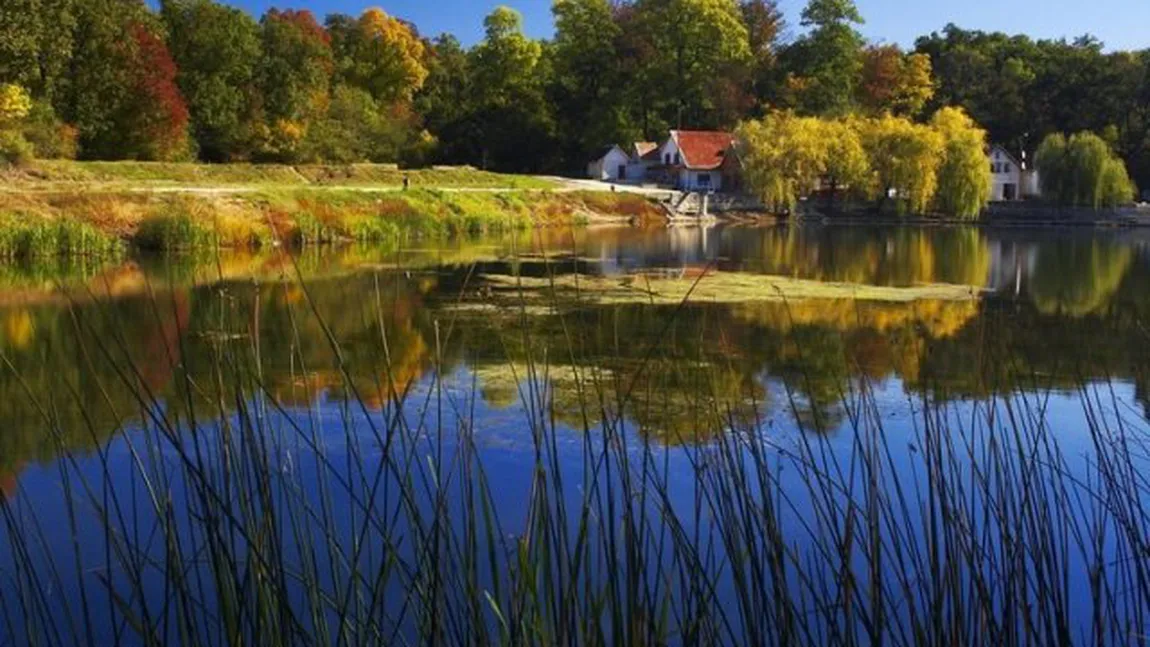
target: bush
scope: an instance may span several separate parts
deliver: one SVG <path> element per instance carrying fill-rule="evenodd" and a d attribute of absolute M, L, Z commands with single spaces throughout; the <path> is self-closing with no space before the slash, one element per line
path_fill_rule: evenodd
<path fill-rule="evenodd" d="M 64 123 L 58 117 L 49 102 L 37 101 L 33 105 L 28 115 L 22 122 L 23 137 L 32 145 L 36 159 L 75 159 L 78 151 L 78 132 L 75 128 Z"/>
<path fill-rule="evenodd" d="M 33 145 L 27 141 L 20 132 L 9 130 L 0 130 L 0 166 L 17 166 L 29 163 L 34 157 Z"/>

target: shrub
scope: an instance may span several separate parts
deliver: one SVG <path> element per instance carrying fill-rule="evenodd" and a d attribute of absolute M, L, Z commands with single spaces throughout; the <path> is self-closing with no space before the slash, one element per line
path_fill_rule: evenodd
<path fill-rule="evenodd" d="M 12 130 L 0 130 L 0 166 L 18 166 L 28 164 L 34 157 L 33 146 L 19 132 Z"/>

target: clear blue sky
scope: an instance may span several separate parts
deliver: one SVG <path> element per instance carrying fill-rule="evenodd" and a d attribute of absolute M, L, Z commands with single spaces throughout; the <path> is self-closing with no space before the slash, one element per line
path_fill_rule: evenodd
<path fill-rule="evenodd" d="M 1088 32 L 1101 39 L 1109 49 L 1150 49 L 1150 0 L 970 0 L 855 0 L 867 21 L 862 30 L 869 39 L 909 46 L 917 36 L 939 30 L 950 21 L 966 28 L 1023 33 L 1040 38 L 1075 37 Z M 551 0 L 414 0 L 342 0 L 226 0 L 258 15 L 270 6 L 309 8 L 320 17 L 335 12 L 357 14 L 368 6 L 379 5 L 389 13 L 415 22 L 423 34 L 432 35 L 447 31 L 456 34 L 466 45 L 482 37 L 482 17 L 500 3 L 511 6 L 524 13 L 527 30 L 532 36 L 545 37 L 552 33 L 550 12 Z M 799 13 L 806 0 L 780 0 L 793 36 L 798 30 Z"/>

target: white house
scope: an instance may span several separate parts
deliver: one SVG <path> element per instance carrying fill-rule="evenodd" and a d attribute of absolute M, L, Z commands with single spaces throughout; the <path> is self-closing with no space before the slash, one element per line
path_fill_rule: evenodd
<path fill-rule="evenodd" d="M 648 179 L 652 168 L 660 164 L 658 153 L 659 145 L 654 142 L 634 142 L 628 151 L 630 159 L 627 169 L 627 178 L 631 181 L 640 182 Z"/>
<path fill-rule="evenodd" d="M 609 148 L 605 148 L 598 157 L 589 163 L 587 171 L 590 178 L 605 181 L 624 181 L 628 179 L 628 166 L 631 160 L 627 153 L 617 145 L 613 145 Z"/>
<path fill-rule="evenodd" d="M 1037 171 L 1028 169 L 1024 155 L 1021 161 L 1002 146 L 996 145 L 991 148 L 989 155 L 989 160 L 991 171 L 991 194 L 990 198 L 991 202 L 1014 201 L 1040 195 L 1039 179 Z"/>
<path fill-rule="evenodd" d="M 723 187 L 724 171 L 724 162 L 735 141 L 734 136 L 730 133 L 718 131 L 700 131 L 672 130 L 668 139 L 658 150 L 657 154 L 667 179 L 672 180 L 679 190 L 696 191 L 721 191 Z"/>

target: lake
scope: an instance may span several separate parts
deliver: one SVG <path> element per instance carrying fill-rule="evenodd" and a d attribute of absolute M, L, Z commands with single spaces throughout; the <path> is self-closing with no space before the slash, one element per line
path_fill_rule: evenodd
<path fill-rule="evenodd" d="M 487 643 L 794 644 L 981 644 L 1133 644 L 1150 633 L 1150 464 L 1150 234 L 1137 230 L 726 226 L 711 228 L 544 230 L 511 237 L 401 246 L 38 262 L 0 267 L 0 644 L 305 644 Z"/>

